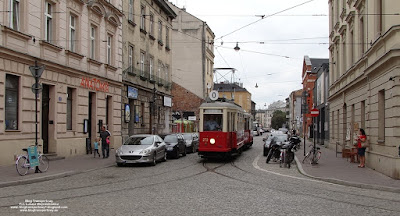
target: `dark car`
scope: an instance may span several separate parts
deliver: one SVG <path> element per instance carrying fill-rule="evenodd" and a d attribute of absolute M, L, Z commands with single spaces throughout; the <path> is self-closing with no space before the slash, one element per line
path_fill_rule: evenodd
<path fill-rule="evenodd" d="M 167 155 L 168 157 L 179 158 L 182 153 L 182 156 L 186 156 L 186 143 L 182 135 L 180 134 L 168 134 L 163 138 L 165 143 L 166 143 Z"/>
<path fill-rule="evenodd" d="M 186 144 L 186 151 L 189 153 L 195 153 L 197 151 L 199 143 L 199 141 L 198 137 L 196 133 L 184 133 L 182 134 L 185 140 Z"/>
<path fill-rule="evenodd" d="M 271 144 L 276 143 L 279 145 L 283 144 L 283 143 L 288 141 L 288 135 L 286 134 L 276 133 L 272 133 L 266 140 L 264 137 L 263 141 L 264 141 L 263 155 L 266 156 L 268 155 L 269 149 L 271 145 Z"/>

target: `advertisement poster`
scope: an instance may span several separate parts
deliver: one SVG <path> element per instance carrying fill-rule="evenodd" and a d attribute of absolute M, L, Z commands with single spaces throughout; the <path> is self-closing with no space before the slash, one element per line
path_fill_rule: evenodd
<path fill-rule="evenodd" d="M 32 167 L 34 167 L 39 165 L 38 155 L 37 148 L 36 146 L 32 146 L 28 147 L 28 154 L 31 168 Z"/>

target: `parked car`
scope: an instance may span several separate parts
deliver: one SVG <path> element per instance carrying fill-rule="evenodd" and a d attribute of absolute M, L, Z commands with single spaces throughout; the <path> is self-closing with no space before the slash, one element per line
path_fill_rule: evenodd
<path fill-rule="evenodd" d="M 145 163 L 149 163 L 154 166 L 156 165 L 157 161 L 166 161 L 167 157 L 166 145 L 162 138 L 157 135 L 145 134 L 140 135 L 133 135 L 128 138 L 121 147 L 117 149 L 115 154 L 117 166 L 123 166 L 124 164 Z"/>
<path fill-rule="evenodd" d="M 182 153 L 182 156 L 186 156 L 186 143 L 182 135 L 180 134 L 169 134 L 164 136 L 164 141 L 166 144 L 167 156 L 170 157 L 179 158 Z"/>
<path fill-rule="evenodd" d="M 265 139 L 265 138 L 263 139 L 264 143 L 263 154 L 265 156 L 267 156 L 270 147 L 273 142 L 277 143 L 279 145 L 283 144 L 287 142 L 288 142 L 288 136 L 287 134 L 279 133 L 272 133 L 269 137 Z"/>
<path fill-rule="evenodd" d="M 195 153 L 197 151 L 199 143 L 199 140 L 197 134 L 193 133 L 184 133 L 182 134 L 185 140 L 186 148 L 186 152 L 191 153 Z"/>

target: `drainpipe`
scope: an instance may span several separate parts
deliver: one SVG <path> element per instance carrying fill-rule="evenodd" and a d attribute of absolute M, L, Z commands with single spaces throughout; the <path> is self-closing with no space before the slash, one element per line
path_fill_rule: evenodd
<path fill-rule="evenodd" d="M 206 56 L 205 37 L 205 22 L 203 22 L 202 25 L 202 88 L 203 98 L 205 98 L 208 96 L 206 95 L 204 90 L 205 86 L 205 70 L 206 64 L 205 66 Z"/>

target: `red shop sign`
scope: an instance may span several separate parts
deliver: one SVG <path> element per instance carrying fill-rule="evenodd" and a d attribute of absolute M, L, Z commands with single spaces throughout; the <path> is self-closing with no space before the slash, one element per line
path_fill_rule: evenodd
<path fill-rule="evenodd" d="M 92 90 L 105 92 L 109 92 L 109 86 L 108 82 L 99 80 L 100 79 L 93 78 L 91 79 L 87 77 L 82 77 L 80 86 L 84 88 L 86 88 Z"/>

